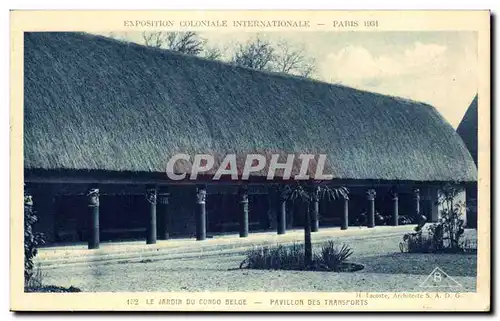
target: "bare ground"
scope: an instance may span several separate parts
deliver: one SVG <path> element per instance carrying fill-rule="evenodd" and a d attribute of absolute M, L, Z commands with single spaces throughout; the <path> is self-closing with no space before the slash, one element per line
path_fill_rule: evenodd
<path fill-rule="evenodd" d="M 349 241 L 349 245 L 354 249 L 354 254 L 349 261 L 362 264 L 366 267 L 361 271 L 340 273 L 328 272 L 296 271 L 242 270 L 238 268 L 244 256 L 236 253 L 227 255 L 182 259 L 173 259 L 161 261 L 150 261 L 146 259 L 137 263 L 123 261 L 101 265 L 92 265 L 73 267 L 63 267 L 43 271 L 44 276 L 43 283 L 66 287 L 73 286 L 85 291 L 96 292 L 132 292 L 137 291 L 158 292 L 245 291 L 323 291 L 327 292 L 358 291 L 433 291 L 437 290 L 462 292 L 475 291 L 477 258 L 476 254 L 414 254 L 400 253 L 398 247 L 399 237 L 389 237 L 384 239 L 368 240 L 361 239 Z M 440 268 L 462 286 L 454 288 L 423 289 L 420 285 L 436 267 Z"/>

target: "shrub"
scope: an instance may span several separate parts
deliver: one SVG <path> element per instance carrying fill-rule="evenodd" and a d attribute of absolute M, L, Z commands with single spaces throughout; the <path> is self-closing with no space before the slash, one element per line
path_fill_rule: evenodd
<path fill-rule="evenodd" d="M 254 248 L 247 252 L 245 260 L 240 264 L 240 268 L 259 269 L 274 269 L 297 270 L 301 270 L 305 268 L 304 255 L 304 246 L 299 244 L 294 243 L 292 246 L 286 247 L 279 245 L 276 247 L 268 247 L 266 246 Z"/>
<path fill-rule="evenodd" d="M 316 262 L 324 266 L 329 270 L 334 271 L 339 271 L 344 262 L 353 254 L 352 250 L 348 245 L 344 244 L 342 246 L 338 246 L 334 241 L 328 241 L 328 243 L 322 246 L 320 253 L 316 257 Z"/>
<path fill-rule="evenodd" d="M 424 235 L 420 232 L 416 232 L 418 233 L 413 233 L 405 234 L 403 238 L 403 242 L 399 244 L 401 252 L 416 253 L 430 253 L 434 252 L 433 240 L 430 236 Z"/>
<path fill-rule="evenodd" d="M 427 233 L 423 235 L 423 228 L 426 221 L 422 219 L 418 226 L 415 229 L 415 233 L 411 233 L 404 235 L 402 244 L 400 242 L 400 248 L 402 252 L 418 253 L 441 252 L 449 252 L 453 253 L 460 252 L 470 252 L 474 251 L 474 246 L 470 240 L 463 241 L 464 231 L 464 220 L 460 218 L 465 214 L 465 205 L 461 202 L 454 201 L 460 190 L 451 185 L 447 185 L 439 190 L 439 196 L 438 205 L 442 207 L 441 216 L 438 222 L 427 227 Z"/>
<path fill-rule="evenodd" d="M 341 247 L 332 241 L 330 241 L 322 246 L 319 252 L 314 254 L 314 259 L 311 265 L 307 265 L 305 261 L 305 253 L 304 246 L 296 243 L 290 246 L 285 246 L 279 245 L 276 247 L 270 247 L 266 246 L 251 249 L 247 252 L 246 257 L 240 264 L 240 268 L 254 269 L 309 270 L 317 270 L 340 271 L 342 266 L 353 253 L 352 249 L 344 243 Z"/>
<path fill-rule="evenodd" d="M 35 288 L 42 288 L 43 286 L 43 276 L 42 271 L 40 266 L 38 265 L 37 267 L 33 269 L 33 272 L 30 278 L 26 282 L 25 284 L 26 288 L 34 289 Z"/>
<path fill-rule="evenodd" d="M 33 225 L 37 222 L 37 218 L 36 214 L 33 210 L 33 202 L 31 196 L 25 193 L 24 200 L 24 273 L 25 285 L 27 286 L 33 282 L 32 279 L 34 275 L 34 264 L 33 259 L 37 254 L 37 250 L 38 246 L 44 244 L 44 238 L 42 233 L 37 233 L 33 232 Z"/>
<path fill-rule="evenodd" d="M 435 227 L 429 230 L 430 233 L 439 233 L 440 239 L 439 247 L 452 251 L 461 251 L 462 239 L 465 231 L 464 226 L 464 220 L 460 218 L 465 215 L 465 205 L 461 202 L 455 202 L 455 199 L 459 192 L 458 189 L 451 185 L 447 185 L 439 191 L 439 199 L 438 203 L 444 208 L 441 211 L 441 217 Z"/>
<path fill-rule="evenodd" d="M 71 286 L 68 288 L 63 287 L 59 286 L 50 285 L 48 286 L 41 287 L 27 288 L 26 287 L 25 292 L 29 293 L 30 292 L 54 293 L 72 293 L 81 292 L 81 289 Z"/>

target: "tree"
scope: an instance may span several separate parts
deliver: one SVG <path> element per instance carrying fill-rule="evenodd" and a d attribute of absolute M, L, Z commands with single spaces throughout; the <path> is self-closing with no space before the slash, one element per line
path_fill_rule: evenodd
<path fill-rule="evenodd" d="M 315 58 L 308 58 L 303 48 L 295 48 L 291 47 L 288 43 L 282 40 L 278 42 L 276 52 L 276 58 L 275 65 L 278 72 L 294 74 L 305 77 L 309 77 L 313 75 L 316 70 L 315 65 Z"/>
<path fill-rule="evenodd" d="M 166 48 L 175 51 L 190 55 L 196 56 L 201 54 L 206 41 L 195 32 L 189 31 L 187 32 L 170 32 L 166 33 L 165 42 L 166 40 Z"/>
<path fill-rule="evenodd" d="M 238 44 L 236 49 L 230 62 L 236 65 L 259 70 L 264 70 L 273 71 L 274 69 L 273 63 L 276 60 L 275 49 L 269 41 L 262 39 L 258 36 L 253 40 L 243 44 Z"/>
<path fill-rule="evenodd" d="M 159 48 L 163 47 L 163 46 L 165 42 L 164 36 L 165 37 L 164 32 L 143 32 L 142 35 L 144 43 L 147 46 Z"/>
<path fill-rule="evenodd" d="M 222 51 L 217 47 L 211 47 L 207 45 L 206 45 L 202 54 L 203 57 L 212 60 L 221 60 L 223 55 Z"/>
<path fill-rule="evenodd" d="M 438 206 L 441 207 L 441 216 L 439 220 L 432 231 L 435 234 L 441 234 L 441 245 L 443 248 L 447 248 L 453 251 L 457 251 L 461 249 L 461 241 L 464 235 L 465 229 L 465 224 L 464 219 L 467 208 L 463 202 L 458 200 L 458 196 L 463 190 L 452 184 L 447 184 L 438 190 Z M 435 232 L 439 229 L 439 233 Z M 443 243 L 447 240 L 446 244 Z"/>
<path fill-rule="evenodd" d="M 328 198 L 329 199 L 347 198 L 349 192 L 346 187 L 332 187 L 316 182 L 297 182 L 297 184 L 292 186 L 287 185 L 282 188 L 281 192 L 284 199 L 301 201 L 305 205 L 304 222 L 304 247 L 305 263 L 306 267 L 311 266 L 313 262 L 313 258 L 311 234 L 311 219 L 312 201 L 316 199 Z"/>
<path fill-rule="evenodd" d="M 246 43 L 238 45 L 230 62 L 236 65 L 259 70 L 264 70 L 292 74 L 304 77 L 311 77 L 315 71 L 315 62 L 314 58 L 309 58 L 303 48 L 295 48 L 285 41 L 281 40 L 275 44 L 258 36 Z"/>
<path fill-rule="evenodd" d="M 212 60 L 220 59 L 222 55 L 221 51 L 216 47 L 211 47 L 207 46 L 207 40 L 199 36 L 198 32 L 188 31 L 186 32 L 143 32 L 142 37 L 145 45 L 151 47 L 167 49 L 189 55 L 198 56 L 202 56 Z"/>

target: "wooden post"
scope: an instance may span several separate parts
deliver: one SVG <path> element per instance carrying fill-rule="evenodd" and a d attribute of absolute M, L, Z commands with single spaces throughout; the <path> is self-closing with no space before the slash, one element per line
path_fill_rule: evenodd
<path fill-rule="evenodd" d="M 414 195 L 415 205 L 415 217 L 418 219 L 420 219 L 420 190 L 418 189 L 414 189 L 413 191 Z"/>
<path fill-rule="evenodd" d="M 466 186 L 466 204 L 467 208 L 466 215 L 466 227 L 471 228 L 477 228 L 477 183 L 468 183 Z"/>
<path fill-rule="evenodd" d="M 239 201 L 239 233 L 240 237 L 247 237 L 249 232 L 249 226 L 248 203 L 248 190 L 246 186 L 241 186 L 238 191 Z"/>
<path fill-rule="evenodd" d="M 161 220 L 159 220 L 159 221 L 161 225 L 159 229 L 159 237 L 157 237 L 161 240 L 168 240 L 169 238 L 169 226 L 168 214 L 169 194 L 166 188 L 161 188 L 158 194 L 158 202 L 160 210 Z"/>
<path fill-rule="evenodd" d="M 200 241 L 206 239 L 206 210 L 205 206 L 206 198 L 206 186 L 204 185 L 197 186 L 196 200 L 197 204 L 196 221 L 196 239 Z"/>
<path fill-rule="evenodd" d="M 312 251 L 311 230 L 311 226 L 310 207 L 311 203 L 312 202 L 308 201 L 305 207 L 304 220 L 304 243 L 305 257 L 305 261 L 306 267 L 309 267 L 312 263 Z"/>
<path fill-rule="evenodd" d="M 88 201 L 88 205 L 90 217 L 90 221 L 88 241 L 88 249 L 98 249 L 100 242 L 99 219 L 99 188 L 90 188 L 87 193 Z"/>
<path fill-rule="evenodd" d="M 398 226 L 399 218 L 399 210 L 398 197 L 398 193 L 396 192 L 392 192 L 393 207 L 392 224 L 394 226 Z"/>
<path fill-rule="evenodd" d="M 320 191 L 320 187 L 318 186 L 313 186 L 312 191 L 312 203 L 311 224 L 311 231 L 316 233 L 319 229 L 319 209 Z"/>
<path fill-rule="evenodd" d="M 439 195 L 438 188 L 434 186 L 430 186 L 428 189 L 429 199 L 429 205 L 430 209 L 428 215 L 430 216 L 429 219 L 430 222 L 438 222 L 440 217 L 438 200 L 439 202 Z"/>
<path fill-rule="evenodd" d="M 287 224 L 286 224 L 288 229 L 293 229 L 294 219 L 295 212 L 296 210 L 294 201 L 288 201 L 288 213 L 287 211 L 288 216 L 287 220 Z"/>
<path fill-rule="evenodd" d="M 367 198 L 369 202 L 368 211 L 368 223 L 366 227 L 371 228 L 375 227 L 375 201 L 376 191 L 373 189 L 369 189 L 367 192 Z"/>
<path fill-rule="evenodd" d="M 342 218 L 341 225 L 341 230 L 345 230 L 348 229 L 348 223 L 349 199 L 347 195 L 344 195 L 344 205 Z"/>
<path fill-rule="evenodd" d="M 151 187 L 146 190 L 146 198 L 149 204 L 149 213 L 147 230 L 147 234 L 146 243 L 149 244 L 155 244 L 157 240 L 157 236 L 156 215 L 157 191 L 156 187 Z"/>
<path fill-rule="evenodd" d="M 419 189 L 414 189 L 415 209 L 415 216 L 417 219 L 417 224 L 421 225 L 423 226 L 427 220 L 427 218 L 425 215 L 421 214 L 420 203 L 421 200 L 420 191 Z"/>
<path fill-rule="evenodd" d="M 277 235 L 281 235 L 286 233 L 286 200 L 282 194 L 281 196 L 281 191 L 278 190 L 277 196 L 278 202 L 279 203 L 277 207 Z"/>

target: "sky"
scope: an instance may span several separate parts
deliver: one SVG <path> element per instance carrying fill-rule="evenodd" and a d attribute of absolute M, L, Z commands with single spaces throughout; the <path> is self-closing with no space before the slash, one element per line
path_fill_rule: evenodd
<path fill-rule="evenodd" d="M 456 128 L 477 91 L 478 64 L 477 51 L 477 33 L 469 31 L 433 31 L 417 32 L 412 31 L 368 32 L 316 32 L 275 32 L 259 33 L 260 37 L 266 38 L 273 42 L 286 41 L 290 46 L 304 50 L 307 56 L 315 58 L 317 71 L 313 78 L 328 82 L 340 84 L 364 90 L 407 98 L 428 103 L 434 106 L 452 126 Z M 237 43 L 245 42 L 257 36 L 254 32 L 211 31 L 198 33 L 207 40 L 208 45 L 220 48 L 228 57 Z M 142 35 L 138 32 L 116 32 L 111 36 L 124 40 L 142 43 Z"/>

